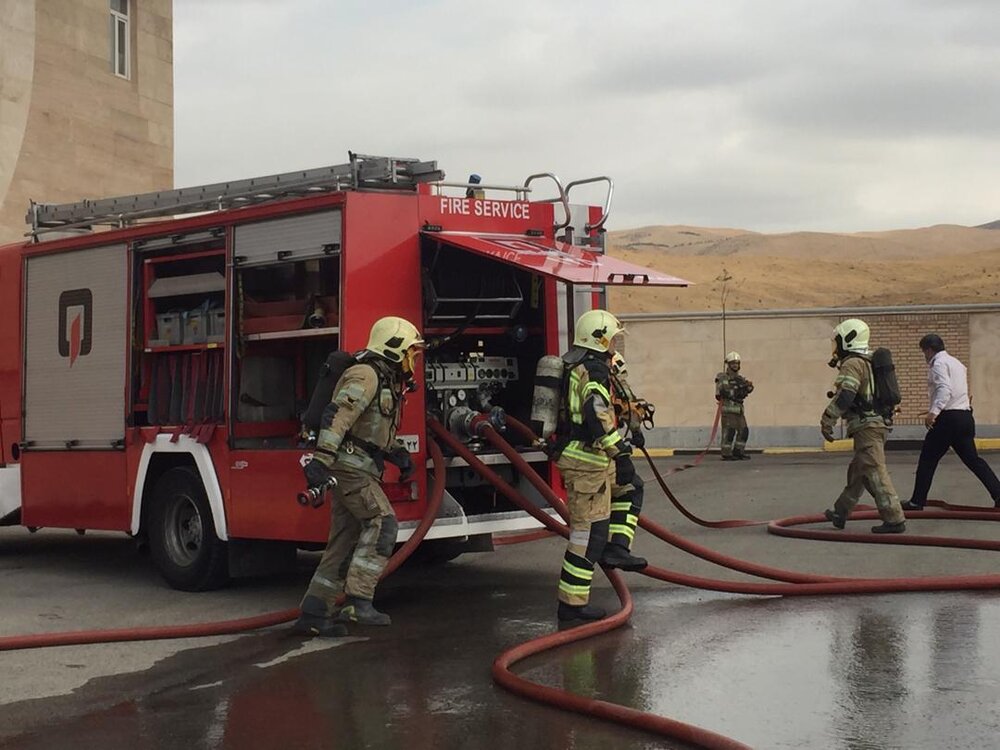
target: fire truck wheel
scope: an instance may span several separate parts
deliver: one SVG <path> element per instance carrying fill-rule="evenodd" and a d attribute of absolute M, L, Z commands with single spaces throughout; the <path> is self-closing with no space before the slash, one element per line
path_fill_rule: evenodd
<path fill-rule="evenodd" d="M 187 591 L 203 591 L 219 588 L 229 580 L 227 546 L 216 536 L 212 514 L 200 476 L 192 467 L 178 467 L 166 471 L 157 482 L 150 511 L 148 536 L 150 551 L 154 563 L 169 584 L 174 588 Z"/>

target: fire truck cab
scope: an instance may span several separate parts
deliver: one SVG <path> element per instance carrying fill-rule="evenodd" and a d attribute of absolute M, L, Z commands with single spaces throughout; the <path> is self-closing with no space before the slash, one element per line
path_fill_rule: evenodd
<path fill-rule="evenodd" d="M 420 389 L 407 397 L 400 432 L 419 470 L 403 484 L 388 466 L 383 483 L 400 520 L 399 542 L 409 537 L 426 508 L 429 470 L 425 416 L 430 413 L 524 494 L 545 503 L 502 456 L 464 429 L 470 413 L 504 412 L 529 421 L 535 368 L 541 357 L 567 350 L 576 316 L 602 302 L 606 285 L 686 285 L 681 279 L 607 257 L 602 243 L 614 186 L 604 177 L 564 185 L 552 174 L 537 174 L 514 186 L 448 183 L 434 162 L 352 154 L 345 165 L 215 185 L 61 205 L 31 204 L 28 241 L 0 248 L 0 525 L 122 531 L 148 543 L 155 563 L 171 586 L 187 590 L 215 589 L 233 576 L 252 575 L 293 564 L 297 547 L 321 546 L 328 535 L 329 513 L 294 501 L 302 487 L 300 417 L 330 351 L 363 349 L 372 322 L 388 314 L 414 321 L 428 343 Z M 427 537 L 443 556 L 490 548 L 493 532 L 538 528 L 538 522 L 508 503 L 455 456 L 445 456 L 446 493 L 437 519 Z M 572 189 L 589 181 L 607 185 L 601 206 L 572 205 Z M 556 484 L 558 480 L 544 452 L 524 444 L 524 458 Z M 534 200 L 532 191 L 543 185 L 555 198 Z"/>

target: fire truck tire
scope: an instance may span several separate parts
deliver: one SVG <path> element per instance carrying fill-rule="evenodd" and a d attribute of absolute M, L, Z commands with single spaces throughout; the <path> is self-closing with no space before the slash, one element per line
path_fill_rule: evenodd
<path fill-rule="evenodd" d="M 204 591 L 220 588 L 229 581 L 227 546 L 216 536 L 212 513 L 200 475 L 192 467 L 176 467 L 165 472 L 156 483 L 149 515 L 148 539 L 151 556 L 156 567 L 173 588 L 186 591 Z"/>

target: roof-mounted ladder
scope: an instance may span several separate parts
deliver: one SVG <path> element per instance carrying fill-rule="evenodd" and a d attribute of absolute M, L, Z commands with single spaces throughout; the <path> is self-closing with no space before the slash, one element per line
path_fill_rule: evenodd
<path fill-rule="evenodd" d="M 33 239 L 46 232 L 106 224 L 122 227 L 141 219 L 229 209 L 283 198 L 347 190 L 415 190 L 418 183 L 438 181 L 444 178 L 435 161 L 424 162 L 417 159 L 363 155 L 349 152 L 350 161 L 346 164 L 235 181 L 172 190 L 61 204 L 30 203 L 26 219 Z"/>

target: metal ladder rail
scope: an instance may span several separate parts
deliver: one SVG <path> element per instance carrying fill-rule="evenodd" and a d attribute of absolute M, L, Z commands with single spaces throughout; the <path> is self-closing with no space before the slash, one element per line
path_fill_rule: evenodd
<path fill-rule="evenodd" d="M 346 164 L 201 186 L 64 204 L 43 204 L 31 202 L 25 221 L 31 226 L 30 235 L 35 238 L 42 233 L 105 223 L 123 226 L 131 220 L 184 213 L 221 210 L 296 195 L 352 189 L 414 189 L 417 183 L 441 180 L 444 176 L 433 161 L 423 162 L 416 159 L 371 156 L 350 153 L 350 162 Z"/>

